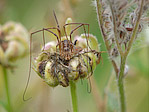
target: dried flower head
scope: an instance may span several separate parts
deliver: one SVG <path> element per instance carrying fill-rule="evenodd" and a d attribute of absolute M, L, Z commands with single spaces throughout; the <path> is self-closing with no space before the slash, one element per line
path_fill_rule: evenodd
<path fill-rule="evenodd" d="M 96 66 L 100 61 L 100 55 L 98 42 L 96 38 L 96 37 L 91 34 L 84 33 L 79 36 L 75 36 L 74 39 L 71 36 L 72 30 L 69 24 L 74 24 L 70 18 L 68 18 L 65 25 L 68 25 L 64 31 L 65 31 L 66 36 L 60 37 L 59 37 L 58 41 L 53 41 L 49 42 L 42 48 L 42 52 L 35 58 L 36 65 L 34 69 L 41 78 L 49 85 L 53 87 L 58 86 L 56 85 L 61 85 L 64 87 L 65 87 L 69 86 L 69 82 L 72 81 L 76 81 L 80 78 L 90 77 L 93 73 L 94 70 Z M 69 34 L 71 35 L 66 35 Z"/>
<path fill-rule="evenodd" d="M 19 23 L 11 22 L 7 22 L 6 24 L 1 26 L 0 29 L 0 64 L 4 66 L 9 67 L 13 65 L 12 63 L 19 58 L 20 58 L 26 55 L 28 51 L 28 43 L 27 43 L 29 35 L 28 34 L 27 30 Z"/>

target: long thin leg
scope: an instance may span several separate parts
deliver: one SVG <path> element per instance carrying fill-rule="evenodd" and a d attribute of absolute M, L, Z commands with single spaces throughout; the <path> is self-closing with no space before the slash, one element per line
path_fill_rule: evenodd
<path fill-rule="evenodd" d="M 84 24 L 80 24 L 80 25 L 73 29 L 70 34 L 70 38 L 71 40 L 71 36 L 73 32 L 82 26 L 83 26 L 85 34 L 85 38 L 86 36 L 86 32 Z M 88 38 L 87 41 L 87 52 L 88 50 L 88 46 L 89 46 L 88 42 Z M 87 61 L 88 63 L 88 58 Z M 88 70 L 88 65 L 87 68 Z"/>
<path fill-rule="evenodd" d="M 53 27 L 49 27 L 51 28 L 44 28 L 47 29 L 57 29 L 57 32 L 58 30 L 60 40 L 58 41 L 61 41 L 61 32 L 59 28 Z"/>
<path fill-rule="evenodd" d="M 32 45 L 31 44 L 32 44 L 32 35 L 45 30 L 51 33 L 57 37 L 58 40 L 58 36 L 56 34 L 49 30 L 48 29 L 50 29 L 50 28 L 46 29 L 43 28 L 42 30 L 38 30 L 38 31 L 32 32 L 30 36 L 30 63 L 29 63 L 29 75 L 28 75 L 27 83 L 23 94 L 23 101 L 26 101 L 32 98 L 31 97 L 27 99 L 25 99 L 25 95 L 27 90 L 28 84 L 29 84 L 30 76 L 31 76 L 31 61 L 32 61 L 32 52 L 31 51 L 32 50 Z M 44 33 L 43 33 L 43 36 L 44 36 Z M 45 40 L 45 39 L 42 39 Z M 44 43 L 44 44 L 46 44 Z M 44 38 L 44 37 L 43 37 Z"/>
<path fill-rule="evenodd" d="M 61 43 L 60 45 L 61 40 L 61 34 L 60 29 L 55 27 L 50 27 L 52 28 L 45 28 L 44 30 L 50 31 L 47 29 L 57 29 L 57 30 L 59 34 L 59 39 L 58 36 L 54 35 L 57 37 L 58 42 L 57 46 L 58 46 L 59 44 L 59 50 L 61 54 Z M 56 48 L 57 51 L 57 47 L 56 46 Z"/>
<path fill-rule="evenodd" d="M 43 47 L 43 52 L 45 48 L 45 43 L 44 32 L 44 27 L 43 29 L 43 42 L 44 46 Z"/>
<path fill-rule="evenodd" d="M 87 82 L 87 92 L 90 93 L 91 93 L 92 88 L 90 76 L 88 79 L 89 83 L 89 87 L 88 84 Z"/>
<path fill-rule="evenodd" d="M 60 32 L 60 28 L 57 17 L 56 18 L 56 14 L 54 10 L 53 9 L 53 14 L 56 22 L 58 31 Z M 60 39 L 61 42 L 61 35 L 59 35 Z M 59 32 L 59 34 L 60 34 L 60 33 Z"/>
<path fill-rule="evenodd" d="M 59 29 L 55 27 L 50 27 L 52 28 L 45 28 L 43 29 L 51 33 L 55 36 L 57 37 L 57 41 L 60 42 L 61 40 L 61 34 L 60 29 Z M 57 29 L 58 33 L 59 33 L 59 37 L 53 32 L 48 29 Z M 60 38 L 60 39 L 59 40 L 59 38 Z"/>
<path fill-rule="evenodd" d="M 70 38 L 71 40 L 71 36 L 73 32 L 82 26 L 83 26 L 83 28 L 84 30 L 87 43 L 87 51 L 88 52 L 88 46 L 90 49 L 91 49 L 88 42 L 89 37 L 89 24 L 82 24 L 84 23 L 81 24 L 72 30 L 70 34 Z M 87 69 L 90 69 L 88 68 L 90 65 L 91 69 L 91 75 L 93 73 L 92 68 L 92 66 L 91 66 L 88 58 L 87 58 Z M 88 40 L 86 34 L 85 25 L 87 25 L 88 27 Z M 89 84 L 91 85 L 90 79 L 90 75 L 88 73 Z M 88 89 L 88 92 L 91 92 L 91 87 L 89 91 Z M 90 57 L 88 55 L 88 53 L 87 53 L 87 57 Z M 88 64 L 89 64 L 89 65 L 88 66 Z"/>
<path fill-rule="evenodd" d="M 79 24 L 79 27 L 78 26 L 71 31 L 72 33 L 70 33 L 71 35 L 74 31 L 83 25 L 83 26 L 86 25 L 88 26 L 88 39 L 89 37 L 89 24 L 85 23 L 69 23 L 67 24 L 66 24 L 63 26 L 65 34 L 66 35 L 67 35 L 65 26 L 70 25 L 75 25 Z M 84 26 L 84 31 L 86 35 L 86 31 Z M 72 41 L 72 39 L 70 38 L 71 43 Z"/>
<path fill-rule="evenodd" d="M 54 10 L 53 9 L 53 13 L 57 24 L 58 29 L 60 29 L 57 18 Z"/>
<path fill-rule="evenodd" d="M 92 64 L 90 63 L 91 59 L 89 56 L 85 55 L 82 55 L 84 56 L 88 59 L 86 60 L 90 59 L 89 60 L 86 65 L 85 63 L 85 66 L 87 67 L 87 71 L 88 70 L 88 66 L 90 67 L 91 71 L 90 76 L 88 71 L 87 72 L 88 74 L 87 73 L 87 78 L 89 82 L 89 85 L 87 82 L 87 92 L 90 93 L 91 93 L 91 82 L 90 77 L 93 73 Z M 81 58 L 83 62 L 84 63 L 86 62 L 84 62 L 83 58 Z M 81 55 L 78 57 L 83 56 Z"/>
<path fill-rule="evenodd" d="M 67 24 L 66 24 L 63 26 L 65 34 L 66 36 L 67 34 L 65 28 L 65 26 L 70 25 L 74 25 L 79 24 L 79 26 L 78 26 L 71 31 L 70 36 L 70 41 L 72 42 L 71 36 L 73 32 L 82 26 L 83 26 L 84 31 L 86 39 L 87 45 L 90 49 L 91 50 L 92 50 L 90 46 L 89 45 L 88 41 L 89 37 L 89 24 L 85 23 L 69 23 Z M 86 36 L 86 33 L 85 24 L 88 28 L 88 36 Z M 88 49 L 88 48 L 87 47 L 87 49 Z"/>
<path fill-rule="evenodd" d="M 68 42 L 68 38 L 67 35 L 65 25 L 63 26 L 65 35 Z"/>

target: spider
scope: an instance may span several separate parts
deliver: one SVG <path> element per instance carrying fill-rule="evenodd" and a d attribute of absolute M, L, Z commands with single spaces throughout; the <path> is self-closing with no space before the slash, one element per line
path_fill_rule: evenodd
<path fill-rule="evenodd" d="M 31 71 L 32 51 L 31 53 L 32 35 L 33 35 L 39 32 L 43 32 L 43 45 L 45 48 L 45 42 L 44 31 L 46 31 L 52 34 L 56 37 L 57 40 L 56 51 L 53 53 L 48 52 L 44 50 L 45 49 L 44 47 L 42 52 L 47 58 L 46 58 L 39 63 L 37 67 L 38 73 L 41 78 L 45 78 L 46 69 L 46 65 L 49 64 L 50 64 L 50 68 L 48 68 L 48 73 L 49 71 L 52 75 L 52 78 L 57 82 L 64 87 L 70 86 L 69 85 L 69 78 L 68 74 L 72 73 L 73 72 L 78 75 L 73 79 L 76 80 L 80 77 L 80 78 L 84 78 L 86 75 L 87 74 L 89 78 L 89 68 L 91 72 L 90 75 L 94 74 L 93 73 L 93 68 L 92 70 L 93 64 L 91 57 L 87 54 L 90 53 L 94 53 L 97 57 L 98 58 L 97 63 L 99 63 L 101 55 L 101 53 L 91 49 L 91 48 L 89 45 L 88 39 L 89 39 L 89 24 L 85 23 L 71 23 L 65 24 L 63 25 L 63 29 L 65 34 L 65 38 L 63 41 L 60 29 L 56 15 L 54 11 L 53 12 L 54 16 L 56 21 L 57 27 L 44 28 L 42 29 L 31 33 L 30 40 L 30 61 L 29 74 L 27 83 L 23 96 L 24 101 L 26 99 L 24 98 L 28 85 L 30 77 Z M 76 46 L 77 42 L 77 40 L 76 39 L 73 43 L 72 40 L 72 33 L 81 27 L 83 27 L 84 33 L 85 33 L 87 48 L 85 49 Z M 73 29 L 72 30 L 68 37 L 66 30 L 66 26 L 68 26 L 69 25 L 79 25 Z M 74 62 L 72 61 L 77 60 L 77 65 L 74 70 L 72 67 L 72 66 Z M 50 30 L 52 29 L 57 30 L 58 34 L 58 35 L 52 31 Z M 87 26 L 88 28 L 88 34 L 86 34 L 86 31 L 85 26 Z M 57 86 L 58 85 L 57 83 L 53 86 Z M 86 62 L 84 60 L 85 58 Z"/>

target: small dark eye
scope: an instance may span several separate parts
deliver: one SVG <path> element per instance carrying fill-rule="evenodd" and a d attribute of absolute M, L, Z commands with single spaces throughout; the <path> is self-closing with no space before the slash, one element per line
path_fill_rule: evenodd
<path fill-rule="evenodd" d="M 74 45 L 76 45 L 77 41 L 78 40 L 75 40 Z"/>

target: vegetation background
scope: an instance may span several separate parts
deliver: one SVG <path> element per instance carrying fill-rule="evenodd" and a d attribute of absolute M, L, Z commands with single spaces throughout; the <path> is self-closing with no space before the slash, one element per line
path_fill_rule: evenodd
<path fill-rule="evenodd" d="M 74 23 L 75 22 L 90 23 L 90 33 L 96 36 L 98 40 L 101 45 L 101 50 L 106 51 L 100 32 L 97 20 L 95 8 L 91 0 L 29 0 L 0 0 L 0 24 L 4 24 L 8 21 L 14 21 L 22 23 L 28 30 L 30 32 L 31 32 L 47 27 L 56 26 L 53 14 L 53 10 L 55 10 L 61 28 L 65 22 L 66 18 L 72 17 Z M 68 109 L 71 112 L 71 104 L 69 87 L 65 88 L 59 86 L 55 88 L 52 88 L 45 84 L 41 78 L 32 70 L 31 78 L 30 81 L 26 97 L 32 97 L 32 99 L 24 103 L 22 98 L 25 87 L 27 81 L 29 66 L 29 56 L 28 56 L 22 60 L 16 61 L 17 68 L 13 72 L 9 70 L 9 83 L 11 99 L 11 103 L 13 107 L 14 112 L 67 112 Z M 149 35 L 149 27 L 146 27 L 140 35 L 134 45 L 128 58 L 128 62 L 129 70 L 125 80 L 125 85 L 126 97 L 128 112 L 149 112 Z M 96 69 L 93 76 L 100 92 L 101 96 L 104 96 L 106 92 L 107 100 L 107 112 L 116 112 L 119 106 L 117 92 L 117 88 L 116 84 L 115 75 L 113 69 L 106 53 L 101 55 L 103 59 L 103 63 L 99 64 Z M 96 106 L 95 99 L 92 93 L 90 95 L 87 91 L 87 80 L 84 80 L 82 85 L 80 80 L 77 84 L 78 103 L 80 112 L 97 112 L 98 110 Z M 2 72 L 0 67 L 0 99 L 5 101 L 5 91 Z M 33 52 L 39 52 L 40 44 L 41 46 L 42 35 L 38 34 L 34 38 L 35 48 Z M 0 112 L 5 112 L 5 109 L 0 105 Z M 80 29 L 80 34 L 82 33 Z"/>

